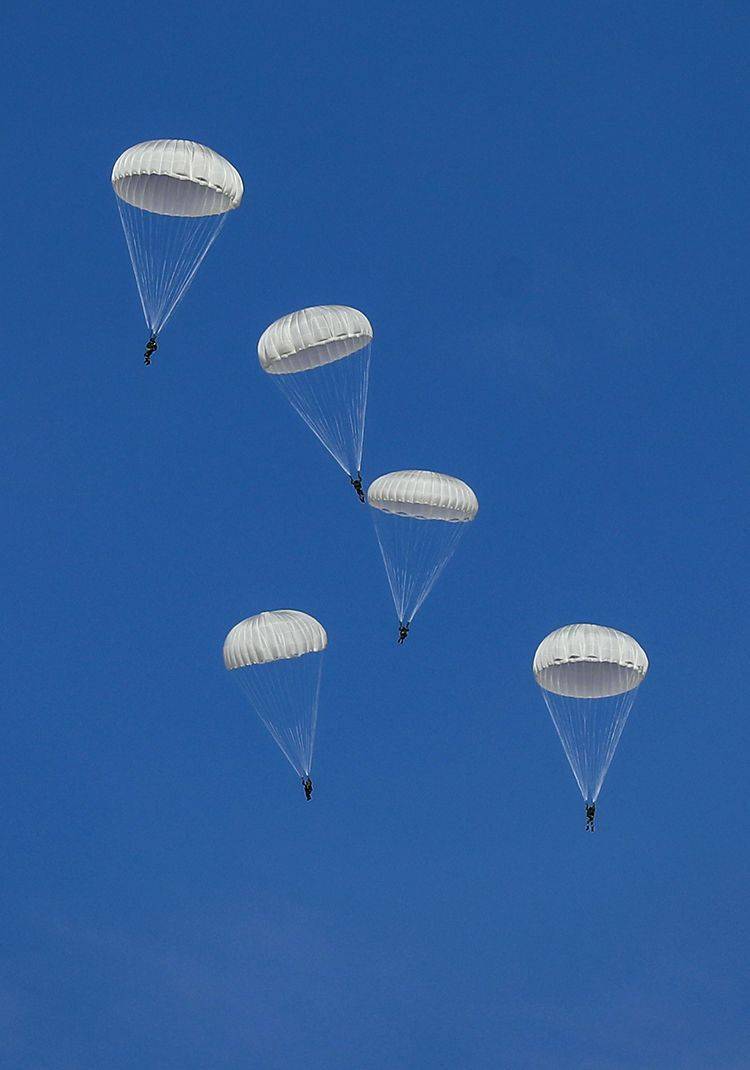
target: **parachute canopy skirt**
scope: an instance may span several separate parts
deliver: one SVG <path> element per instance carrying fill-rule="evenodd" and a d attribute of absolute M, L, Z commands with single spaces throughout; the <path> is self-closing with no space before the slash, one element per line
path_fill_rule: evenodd
<path fill-rule="evenodd" d="M 224 664 L 238 682 L 253 708 L 289 762 L 302 779 L 311 773 L 317 718 L 323 654 L 327 646 L 327 634 L 322 625 L 308 614 L 294 610 L 278 610 L 259 614 L 244 620 L 233 627 L 226 637 L 223 649 Z"/>
<path fill-rule="evenodd" d="M 162 329 L 188 288 L 229 213 L 241 203 L 244 191 L 241 177 L 232 164 L 210 148 L 188 140 L 156 140 L 141 143 L 125 151 L 114 164 L 111 178 L 147 325 L 153 337 Z"/>
<path fill-rule="evenodd" d="M 326 305 L 307 308 L 285 315 L 270 325 L 261 335 L 257 349 L 260 366 L 275 382 L 292 406 L 352 481 L 358 479 L 361 472 L 373 329 L 367 317 L 357 309 L 339 305 Z"/>
<path fill-rule="evenodd" d="M 368 501 L 373 511 L 373 521 L 398 619 L 402 629 L 407 629 L 453 554 L 469 522 L 475 520 L 479 507 L 475 493 L 467 484 L 453 476 L 422 470 L 404 470 L 381 476 L 372 483 L 368 491 Z"/>
<path fill-rule="evenodd" d="M 640 685 L 648 670 L 648 657 L 634 638 L 615 629 L 591 624 L 575 624 L 558 629 L 546 637 L 538 647 L 533 662 L 533 670 L 581 793 L 587 804 L 596 802 Z"/>

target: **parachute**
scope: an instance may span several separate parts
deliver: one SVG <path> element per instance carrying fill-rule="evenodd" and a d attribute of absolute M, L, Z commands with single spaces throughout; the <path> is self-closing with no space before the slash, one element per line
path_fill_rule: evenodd
<path fill-rule="evenodd" d="M 258 357 L 262 369 L 271 376 L 289 402 L 348 476 L 361 501 L 365 501 L 361 481 L 361 469 L 373 330 L 366 316 L 355 309 L 337 304 L 307 308 L 284 316 L 273 323 L 263 332 L 258 343 Z"/>
<path fill-rule="evenodd" d="M 595 805 L 640 685 L 649 669 L 647 656 L 635 639 L 615 629 L 591 624 L 575 624 L 558 629 L 546 637 L 539 646 L 534 657 L 533 671 L 585 803 Z"/>
<path fill-rule="evenodd" d="M 399 622 L 399 643 L 403 643 L 415 616 L 453 554 L 469 522 L 475 519 L 479 507 L 476 495 L 468 485 L 457 478 L 429 471 L 407 470 L 381 476 L 370 485 L 368 493 L 376 533 Z"/>
<path fill-rule="evenodd" d="M 146 364 L 156 347 L 156 339 L 189 287 L 199 267 L 223 226 L 229 212 L 241 204 L 243 185 L 240 175 L 230 163 L 211 149 L 192 141 L 178 140 L 156 140 L 139 144 L 125 151 L 115 163 L 111 178 L 143 310 L 150 337 L 146 353 Z"/>
<path fill-rule="evenodd" d="M 327 632 L 316 619 L 303 612 L 292 610 L 280 610 L 258 614 L 242 621 L 233 627 L 226 637 L 223 649 L 224 664 L 238 682 L 253 708 L 299 777 L 303 779 L 310 777 L 317 720 L 323 653 L 327 646 Z"/>

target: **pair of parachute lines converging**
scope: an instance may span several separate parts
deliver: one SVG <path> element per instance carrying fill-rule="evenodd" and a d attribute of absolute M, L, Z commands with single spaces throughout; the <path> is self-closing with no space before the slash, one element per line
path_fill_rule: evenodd
<path fill-rule="evenodd" d="M 258 343 L 258 362 L 347 475 L 361 501 L 369 504 L 398 620 L 398 643 L 403 644 L 415 617 L 478 511 L 477 496 L 465 482 L 451 475 L 408 469 L 376 478 L 365 495 L 362 483 L 362 460 L 373 329 L 364 313 L 343 305 L 305 308 L 279 318 L 264 331 Z M 186 292 L 231 211 L 240 205 L 245 187 L 233 165 L 211 149 L 189 140 L 160 140 L 141 143 L 121 154 L 112 171 L 113 186 L 149 335 L 143 360 L 150 365 L 163 329 Z M 648 667 L 646 655 L 635 639 L 613 628 L 580 623 L 555 630 L 538 646 L 532 667 L 587 808 L 588 827 L 593 828 L 594 808 L 624 726 Z M 311 775 L 326 631 L 316 619 L 298 610 L 278 610 L 251 616 L 231 629 L 224 643 L 224 664 L 242 687 L 255 710 L 311 795 Z"/>

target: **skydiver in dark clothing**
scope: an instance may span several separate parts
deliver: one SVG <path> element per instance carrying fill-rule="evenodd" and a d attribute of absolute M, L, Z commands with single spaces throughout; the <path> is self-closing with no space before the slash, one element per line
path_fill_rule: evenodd
<path fill-rule="evenodd" d="M 365 503 L 365 495 L 363 489 L 361 472 L 358 471 L 355 479 L 350 477 L 350 481 L 356 492 L 361 503 Z"/>
<path fill-rule="evenodd" d="M 158 346 L 156 335 L 152 334 L 146 344 L 144 356 L 144 364 L 149 365 L 151 364 L 151 360 L 153 353 L 157 350 Z"/>
<path fill-rule="evenodd" d="M 313 783 L 309 775 L 305 778 L 302 778 L 302 782 L 305 795 L 307 801 L 311 800 L 313 789 Z"/>
<path fill-rule="evenodd" d="M 405 623 L 401 622 L 399 626 L 399 635 L 397 641 L 397 645 L 403 645 L 408 635 L 410 626 L 410 622 Z"/>
<path fill-rule="evenodd" d="M 595 803 L 586 804 L 586 830 L 594 833 L 594 824 L 596 808 Z"/>

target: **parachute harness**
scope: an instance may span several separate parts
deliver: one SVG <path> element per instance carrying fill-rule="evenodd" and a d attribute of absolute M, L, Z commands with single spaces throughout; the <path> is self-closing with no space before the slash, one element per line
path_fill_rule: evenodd
<path fill-rule="evenodd" d="M 152 356 L 156 351 L 158 347 L 157 338 L 155 333 L 152 333 L 146 345 L 144 355 L 144 364 L 148 366 L 152 363 Z"/>
<path fill-rule="evenodd" d="M 357 494 L 360 502 L 364 503 L 366 499 L 363 489 L 361 471 L 357 471 L 356 478 L 350 478 L 350 482 Z"/>

